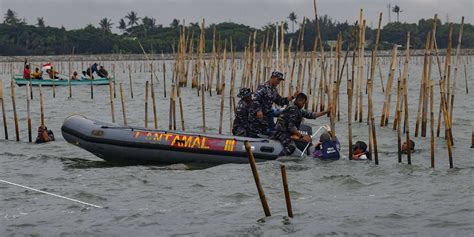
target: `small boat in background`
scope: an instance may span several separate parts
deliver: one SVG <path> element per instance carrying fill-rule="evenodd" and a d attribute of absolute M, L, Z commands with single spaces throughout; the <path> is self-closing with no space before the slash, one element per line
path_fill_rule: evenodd
<path fill-rule="evenodd" d="M 74 115 L 65 119 L 61 129 L 63 136 L 67 142 L 78 146 L 107 161 L 138 164 L 145 163 L 162 163 L 166 164 L 187 163 L 208 163 L 213 164 L 236 163 L 248 163 L 248 159 L 244 144 L 245 140 L 249 142 L 256 161 L 274 160 L 283 155 L 283 147 L 279 141 L 266 138 L 253 138 L 221 135 L 205 134 L 175 131 L 158 130 L 134 127 L 125 127 L 110 123 L 89 119 L 80 115 Z M 298 145 L 298 150 L 303 150 L 307 143 Z"/>
<path fill-rule="evenodd" d="M 28 84 L 29 82 L 33 86 L 40 86 L 38 85 L 47 86 L 68 86 L 69 84 L 74 85 L 91 85 L 89 84 L 98 85 L 109 85 L 109 83 L 114 79 L 104 78 L 96 78 L 92 80 L 72 80 L 64 79 L 24 79 L 22 75 L 15 75 L 13 79 L 18 86 L 24 86 Z"/>

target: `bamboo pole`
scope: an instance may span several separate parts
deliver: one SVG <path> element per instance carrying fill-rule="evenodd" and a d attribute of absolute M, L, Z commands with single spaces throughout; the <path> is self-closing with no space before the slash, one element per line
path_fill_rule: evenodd
<path fill-rule="evenodd" d="M 220 106 L 220 110 L 219 127 L 219 131 L 218 129 L 219 134 L 222 134 L 223 118 L 224 106 L 225 90 L 225 81 L 222 85 L 221 100 Z"/>
<path fill-rule="evenodd" d="M 183 108 L 182 97 L 180 96 L 178 97 L 179 101 L 180 112 L 181 126 L 181 130 L 184 131 L 185 131 L 185 125 L 184 112 Z"/>
<path fill-rule="evenodd" d="M 205 133 L 206 132 L 206 128 L 205 113 L 205 96 L 204 89 L 205 91 L 204 83 L 202 83 L 201 86 L 201 98 L 202 114 L 202 123 L 203 129 L 201 130 Z"/>
<path fill-rule="evenodd" d="M 163 84 L 164 82 L 163 86 L 164 98 L 166 98 L 166 66 L 164 61 L 163 63 Z"/>
<path fill-rule="evenodd" d="M 158 127 L 158 122 L 156 104 L 154 87 L 153 74 L 153 65 L 154 64 L 150 63 L 150 89 L 152 101 L 152 108 L 154 119 L 154 128 L 157 129 Z"/>
<path fill-rule="evenodd" d="M 41 83 L 39 86 L 40 102 L 40 124 L 41 126 L 45 125 L 44 110 L 44 103 L 43 99 L 42 88 Z"/>
<path fill-rule="evenodd" d="M 410 32 L 408 32 L 407 37 L 405 62 L 403 80 L 402 78 L 403 91 L 404 113 L 404 129 L 406 137 L 406 141 L 405 139 L 406 144 L 410 144 L 410 139 L 409 118 L 408 97 L 408 73 L 409 69 L 408 69 L 410 62 L 411 57 L 410 56 Z M 411 149 L 407 149 L 407 163 L 411 165 Z M 399 162 L 401 162 L 400 159 Z M 400 119 L 401 121 L 401 116 Z"/>
<path fill-rule="evenodd" d="M 147 80 L 145 84 L 145 118 L 144 123 L 145 128 L 148 128 L 148 100 L 149 94 L 148 96 L 149 92 L 149 81 Z"/>
<path fill-rule="evenodd" d="M 120 82 L 119 87 L 120 91 L 120 95 L 122 108 L 124 124 L 124 126 L 127 126 L 127 120 L 126 115 L 125 104 L 123 92 L 123 84 L 124 83 Z"/>
<path fill-rule="evenodd" d="M 433 66 L 432 60 L 433 56 L 432 55 L 432 51 L 434 47 L 436 34 L 436 30 L 437 14 L 435 14 L 432 26 L 432 30 L 430 46 L 429 61 L 428 81 L 430 90 L 429 89 L 430 107 L 430 141 L 431 147 L 430 151 L 431 159 L 431 167 L 434 168 L 435 166 L 435 153 L 434 132 L 434 85 L 432 77 L 432 64 Z"/>
<path fill-rule="evenodd" d="M 394 45 L 393 47 L 390 65 L 390 69 L 388 78 L 387 83 L 387 87 L 385 91 L 384 101 L 382 110 L 381 121 L 380 126 L 382 127 L 387 125 L 388 121 L 389 110 L 390 104 L 390 100 L 392 91 L 392 87 L 394 75 L 394 71 L 396 66 L 396 62 L 397 50 L 398 46 Z"/>
<path fill-rule="evenodd" d="M 462 39 L 464 23 L 464 17 L 463 15 L 461 22 L 461 24 L 458 38 L 458 42 L 456 52 L 456 60 L 455 64 L 453 81 L 451 91 L 451 98 L 448 105 L 449 105 L 449 112 L 450 116 L 449 116 L 451 127 L 452 125 L 454 104 L 454 102 L 456 91 L 456 83 L 458 67 L 460 60 L 460 55 Z M 450 134 L 451 142 L 452 143 L 453 143 L 453 139 L 452 134 Z"/>
<path fill-rule="evenodd" d="M 115 123 L 114 106 L 114 100 L 113 102 L 114 98 L 112 92 L 112 79 L 109 79 L 109 98 L 111 109 L 112 123 Z"/>
<path fill-rule="evenodd" d="M 6 116 L 4 101 L 3 93 L 2 80 L 0 80 L 0 104 L 2 108 L 2 116 L 4 131 L 4 136 L 5 140 L 8 140 L 8 132 Z"/>
<path fill-rule="evenodd" d="M 293 218 L 293 212 L 291 202 L 290 193 L 289 193 L 287 177 L 286 168 L 284 165 L 280 165 L 281 170 L 282 180 L 284 191 L 285 198 L 286 204 L 287 209 L 288 217 Z"/>
<path fill-rule="evenodd" d="M 256 165 L 254 156 L 251 150 L 251 147 L 248 141 L 244 142 L 245 147 L 248 157 L 250 165 L 253 175 L 257 188 L 257 189 L 260 199 L 266 217 L 271 216 L 270 210 L 268 204 L 262 187 L 260 181 L 257 168 Z"/>
<path fill-rule="evenodd" d="M 29 82 L 26 87 L 26 92 L 25 96 L 27 101 L 27 122 L 28 134 L 28 138 L 29 142 L 32 142 L 32 128 L 31 124 L 30 107 L 30 97 L 28 96 L 29 92 L 30 84 Z"/>
<path fill-rule="evenodd" d="M 15 94 L 14 83 L 12 79 L 11 84 L 11 96 L 13 109 L 14 115 L 15 131 L 16 137 L 16 141 L 20 141 L 19 131 L 18 120 L 17 112 L 16 107 L 15 98 Z"/>
<path fill-rule="evenodd" d="M 132 100 L 134 96 L 133 93 L 133 87 L 131 71 L 131 66 L 129 63 L 128 67 L 129 75 L 130 91 L 131 96 Z"/>

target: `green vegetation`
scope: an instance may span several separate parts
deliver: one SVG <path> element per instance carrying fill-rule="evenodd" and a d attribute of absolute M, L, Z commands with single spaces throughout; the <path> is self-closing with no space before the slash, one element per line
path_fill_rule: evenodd
<path fill-rule="evenodd" d="M 172 53 L 179 38 L 179 34 L 182 24 L 179 20 L 175 19 L 167 26 L 156 23 L 156 19 L 147 16 L 139 17 L 137 12 L 131 11 L 116 23 L 107 18 L 103 18 L 96 26 L 88 25 L 81 29 L 67 30 L 63 27 L 59 28 L 47 26 L 43 18 L 38 16 L 36 24 L 30 25 L 19 17 L 13 10 L 8 9 L 0 26 L 0 55 L 52 55 L 71 54 L 72 50 L 77 54 L 142 53 L 138 41 L 139 40 L 147 52 L 162 53 Z M 246 25 L 229 22 L 208 25 L 205 29 L 207 53 L 212 49 L 213 30 L 216 29 L 216 38 L 222 41 L 232 39 L 233 46 L 236 51 L 243 51 L 252 32 L 257 31 L 257 43 L 262 41 L 267 34 L 275 32 L 275 25 L 268 24 L 260 29 L 256 29 Z M 398 22 L 398 13 L 403 12 L 396 5 L 397 21 L 384 25 L 381 34 L 381 49 L 390 49 L 393 44 L 404 44 L 407 32 L 411 32 L 411 42 L 412 48 L 423 48 L 427 33 L 431 31 L 432 19 L 420 19 L 417 24 L 404 23 Z M 332 20 L 329 16 L 325 15 L 320 18 L 321 37 L 324 41 L 335 40 L 338 34 L 342 34 L 346 45 L 351 37 L 352 33 L 358 26 L 352 25 L 347 22 L 339 22 Z M 447 48 L 450 23 L 443 23 L 438 20 L 436 33 L 438 48 Z M 314 20 L 307 20 L 305 24 L 304 38 L 305 50 L 311 50 L 316 36 Z M 472 24 L 465 24 L 463 36 L 463 48 L 474 48 L 474 28 Z M 299 29 L 295 29 L 294 33 L 288 32 L 288 23 L 284 22 L 285 42 L 288 43 L 291 37 L 295 43 L 301 30 L 302 22 L 298 22 Z M 193 40 L 197 43 L 200 31 L 200 23 L 190 23 L 185 26 L 193 36 Z M 366 32 L 367 46 L 374 41 L 375 29 L 367 27 Z M 457 40 L 460 24 L 453 24 L 453 39 L 454 45 Z M 288 18 L 293 26 L 296 22 L 297 16 L 293 11 Z M 119 30 L 120 34 L 112 32 L 113 27 Z"/>

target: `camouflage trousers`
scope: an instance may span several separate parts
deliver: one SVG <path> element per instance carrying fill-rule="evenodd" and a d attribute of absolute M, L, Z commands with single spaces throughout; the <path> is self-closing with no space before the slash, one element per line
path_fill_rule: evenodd
<path fill-rule="evenodd" d="M 272 136 L 273 139 L 279 140 L 282 145 L 284 148 L 283 153 L 284 151 L 285 155 L 289 155 L 293 153 L 294 152 L 296 148 L 294 144 L 293 145 L 293 141 L 291 138 L 291 134 L 287 132 L 276 131 Z"/>

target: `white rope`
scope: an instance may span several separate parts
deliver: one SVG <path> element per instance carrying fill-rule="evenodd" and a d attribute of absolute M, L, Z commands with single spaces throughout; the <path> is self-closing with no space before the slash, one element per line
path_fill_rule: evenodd
<path fill-rule="evenodd" d="M 320 130 L 324 128 L 326 130 L 327 130 L 325 126 L 326 125 L 324 125 L 320 127 L 316 132 L 312 134 L 311 139 L 313 139 L 313 138 Z M 311 143 L 309 141 L 305 148 L 301 153 L 300 157 L 302 157 L 307 149 Z"/>
<path fill-rule="evenodd" d="M 75 202 L 90 206 L 98 208 L 103 208 L 103 207 L 96 205 L 88 203 L 78 200 L 70 198 L 55 194 L 40 190 L 22 185 L 0 179 L 0 183 L 1 182 L 12 185 L 35 191 L 38 192 L 49 195 L 64 199 Z"/>

